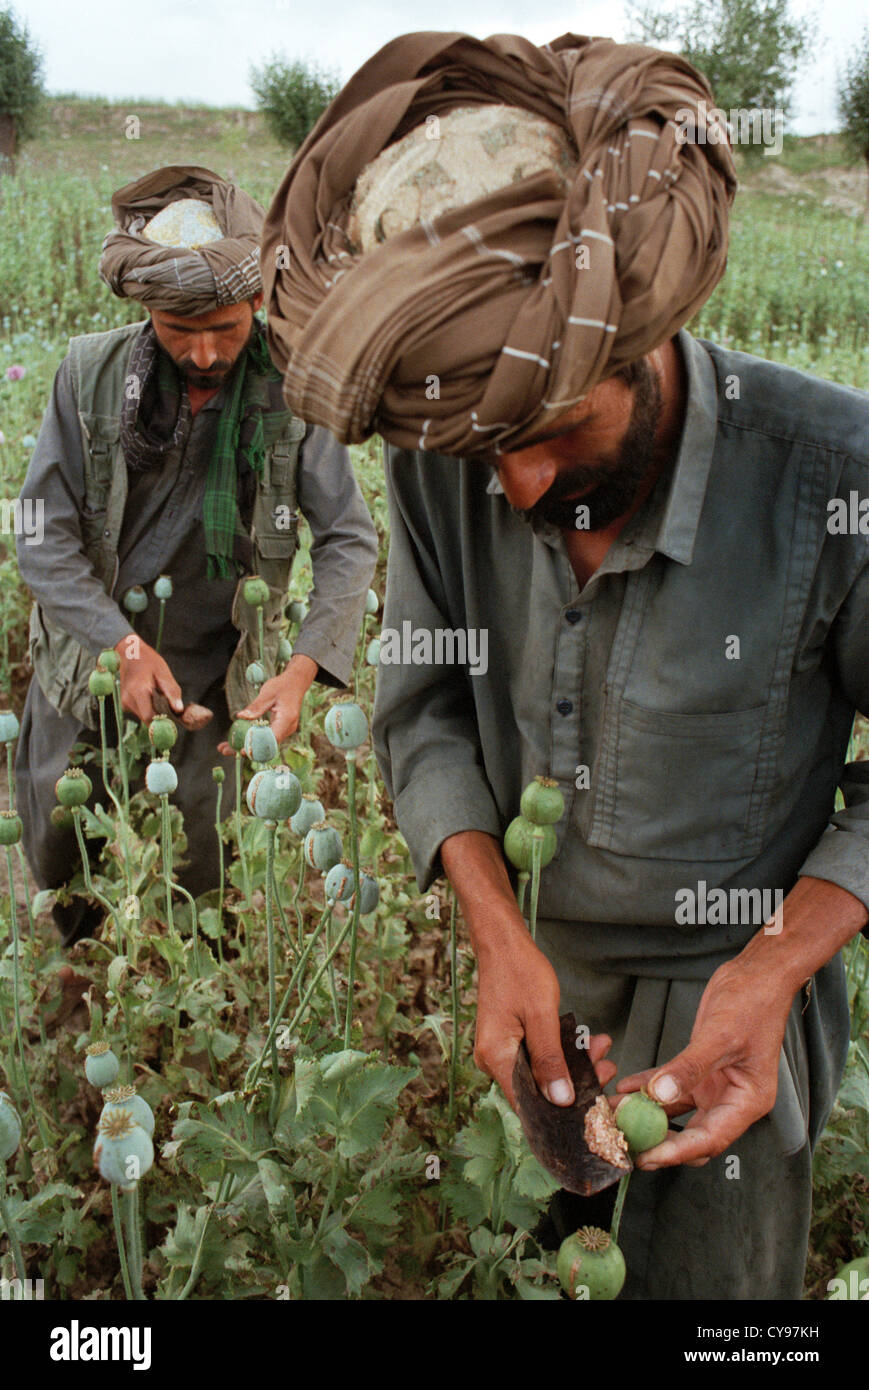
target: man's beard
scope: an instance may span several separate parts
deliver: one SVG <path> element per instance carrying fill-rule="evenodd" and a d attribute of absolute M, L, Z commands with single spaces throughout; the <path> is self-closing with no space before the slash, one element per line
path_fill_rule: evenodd
<path fill-rule="evenodd" d="M 234 362 L 223 359 L 218 359 L 207 372 L 197 369 L 190 359 L 181 359 L 175 363 L 188 384 L 201 390 L 208 390 L 220 386 L 234 366 Z"/>
<path fill-rule="evenodd" d="M 519 512 L 526 521 L 539 519 L 559 528 L 598 531 L 604 529 L 629 510 L 654 461 L 655 438 L 662 408 L 661 392 L 657 374 L 643 360 L 634 389 L 634 400 L 629 424 L 615 459 L 577 467 L 557 477 L 547 491 L 532 507 Z M 587 508 L 588 523 L 577 529 L 578 507 Z M 593 484 L 593 490 L 580 497 L 575 493 Z"/>
<path fill-rule="evenodd" d="M 201 390 L 209 390 L 220 386 L 231 372 L 252 340 L 256 328 L 252 323 L 250 334 L 244 346 L 234 359 L 217 359 L 207 371 L 199 370 L 190 358 L 174 359 L 176 366 L 185 378 L 187 384 Z"/>

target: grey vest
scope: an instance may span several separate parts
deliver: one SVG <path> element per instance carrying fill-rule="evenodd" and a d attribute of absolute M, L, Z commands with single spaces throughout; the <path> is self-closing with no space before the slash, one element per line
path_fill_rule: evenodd
<path fill-rule="evenodd" d="M 120 442 L 120 416 L 132 343 L 143 325 L 136 323 L 112 330 L 71 339 L 69 353 L 73 394 L 77 404 L 84 456 L 84 499 L 80 518 L 83 549 L 108 594 L 112 594 L 119 570 L 117 554 L 127 494 L 127 469 Z M 264 651 L 267 673 L 275 672 L 287 590 L 297 542 L 297 476 L 299 447 L 307 426 L 294 416 L 277 436 L 265 438 L 266 454 L 262 477 L 257 479 L 251 529 L 255 571 L 270 585 L 271 596 L 264 608 Z M 62 714 L 74 716 L 93 731 L 99 727 L 97 699 L 88 690 L 88 678 L 96 663 L 96 656 L 53 622 L 36 602 L 30 616 L 29 654 L 35 675 L 49 702 Z M 230 614 L 240 636 L 227 671 L 225 690 L 229 711 L 244 707 L 256 693 L 245 681 L 246 666 L 258 657 L 257 612 L 245 602 L 240 579 Z"/>

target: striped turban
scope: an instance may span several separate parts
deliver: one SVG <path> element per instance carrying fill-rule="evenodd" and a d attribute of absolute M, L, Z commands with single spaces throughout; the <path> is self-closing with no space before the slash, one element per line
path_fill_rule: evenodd
<path fill-rule="evenodd" d="M 715 104 L 705 79 L 684 59 L 647 46 L 565 35 L 541 48 L 516 35 L 497 35 L 482 42 L 462 34 L 414 33 L 388 43 L 351 78 L 299 149 L 268 212 L 263 241 L 263 272 L 271 355 L 284 375 L 284 399 L 303 418 L 329 428 L 343 442 L 358 442 L 375 430 L 400 447 L 459 455 L 518 448 L 543 432 L 604 379 L 669 339 L 707 299 L 726 267 L 728 220 L 736 186 L 731 150 L 705 123 Z M 472 131 L 464 120 L 469 109 L 496 106 L 499 111 Z M 455 153 L 464 129 L 465 156 Z"/>
<path fill-rule="evenodd" d="M 191 317 L 249 299 L 262 291 L 259 245 L 265 210 L 249 196 L 208 169 L 192 166 L 167 166 L 121 188 L 111 198 L 117 229 L 104 237 L 99 275 L 117 296 L 137 299 L 149 308 Z"/>

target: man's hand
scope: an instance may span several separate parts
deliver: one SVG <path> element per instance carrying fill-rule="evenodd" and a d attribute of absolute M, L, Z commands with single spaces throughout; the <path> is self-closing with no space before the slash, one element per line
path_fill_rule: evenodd
<path fill-rule="evenodd" d="M 621 1079 L 616 1087 L 620 1094 L 646 1087 L 650 1095 L 664 1106 L 670 1116 L 697 1111 L 681 1132 L 670 1132 L 666 1140 L 639 1156 L 637 1166 L 647 1170 L 679 1164 L 701 1166 L 724 1151 L 756 1121 L 773 1109 L 777 1091 L 779 1058 L 792 999 L 787 990 L 778 990 L 768 976 L 759 976 L 738 957 L 716 970 L 703 993 L 688 1046 L 666 1065 Z"/>
<path fill-rule="evenodd" d="M 501 948 L 492 954 L 484 949 L 478 951 L 479 973 L 478 1004 L 474 1058 L 476 1064 L 496 1081 L 515 1110 L 512 1076 L 520 1043 L 525 1040 L 535 1081 L 542 1094 L 553 1104 L 568 1106 L 574 1102 L 574 1091 L 561 1045 L 559 1014 L 559 985 L 552 965 L 532 941 L 523 924 L 516 930 L 505 920 Z M 615 1076 L 616 1065 L 604 1059 L 612 1041 L 607 1035 L 600 1034 L 589 1039 L 588 1052 L 602 1086 Z"/>
<path fill-rule="evenodd" d="M 164 694 L 175 711 L 180 714 L 184 707 L 181 691 L 167 663 L 158 653 L 139 638 L 128 635 L 121 639 L 114 648 L 120 659 L 119 675 L 122 707 L 144 722 L 149 722 L 155 714 L 152 702 L 152 693 L 157 689 Z M 127 655 L 128 650 L 137 652 L 136 656 Z"/>
<path fill-rule="evenodd" d="M 465 831 L 446 838 L 440 848 L 442 863 L 459 897 L 479 966 L 479 981 L 475 1052 L 475 1062 L 500 1085 L 511 1105 L 515 1106 L 512 1078 L 518 1048 L 525 1037 L 532 1073 L 541 1092 L 554 1104 L 566 1106 L 574 1102 L 573 1087 L 561 1047 L 559 1016 L 560 987 L 551 964 L 531 939 L 516 902 L 498 841 L 483 832 Z M 615 1076 L 615 1065 L 603 1060 L 612 1041 L 604 1034 L 591 1037 L 588 1050 L 602 1086 Z"/>
<path fill-rule="evenodd" d="M 698 1167 L 724 1150 L 774 1106 L 777 1090 L 779 1056 L 794 995 L 869 921 L 869 910 L 852 893 L 826 880 L 803 876 L 785 897 L 780 918 L 773 931 L 768 926 L 758 932 L 736 957 L 714 972 L 703 994 L 688 1046 L 667 1065 L 621 1079 L 616 1089 L 622 1094 L 645 1086 L 671 1116 L 697 1110 L 682 1131 L 641 1155 L 637 1165 L 648 1170 L 683 1163 Z"/>
<path fill-rule="evenodd" d="M 235 714 L 233 718 L 258 719 L 270 715 L 270 726 L 279 745 L 289 738 L 298 728 L 304 698 L 319 669 L 317 663 L 302 653 L 293 656 L 282 673 L 266 681 L 256 698 L 246 707 Z M 222 742 L 217 750 L 225 756 L 235 756 L 228 743 Z"/>

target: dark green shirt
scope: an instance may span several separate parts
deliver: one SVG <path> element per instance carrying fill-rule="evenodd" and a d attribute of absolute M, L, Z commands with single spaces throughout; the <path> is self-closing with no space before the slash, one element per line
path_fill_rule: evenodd
<path fill-rule="evenodd" d="M 441 871 L 438 849 L 445 837 L 472 828 L 500 836 L 518 810 L 521 790 L 538 773 L 555 777 L 566 799 L 557 855 L 543 876 L 540 917 L 585 923 L 600 956 L 636 953 L 636 926 L 662 928 L 648 937 L 649 950 L 705 951 L 710 929 L 675 925 L 677 893 L 686 888 L 744 885 L 788 892 L 801 872 L 837 882 L 869 906 L 869 762 L 844 763 L 854 711 L 869 711 L 869 535 L 831 533 L 829 499 L 869 498 L 869 396 L 785 367 L 696 340 L 684 330 L 675 338 L 687 368 L 686 410 L 677 456 L 580 592 L 559 529 L 525 522 L 508 503 L 490 469 L 481 462 L 389 448 L 387 456 L 391 541 L 383 627 L 387 629 L 479 629 L 488 633 L 488 668 L 475 674 L 458 665 L 381 665 L 373 726 L 379 760 L 423 890 Z M 739 945 L 757 932 L 757 924 L 714 928 L 716 944 Z M 833 815 L 836 786 L 841 786 L 847 809 Z"/>

